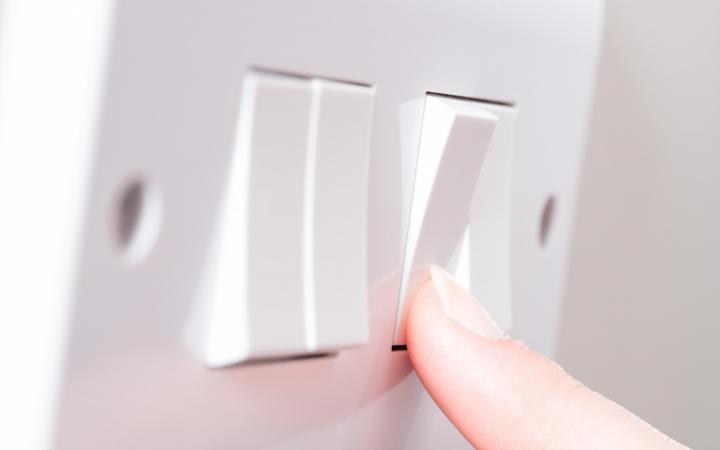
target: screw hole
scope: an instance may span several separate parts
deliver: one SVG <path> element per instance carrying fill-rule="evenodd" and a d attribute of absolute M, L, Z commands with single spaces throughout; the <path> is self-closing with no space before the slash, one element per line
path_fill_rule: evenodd
<path fill-rule="evenodd" d="M 554 219 L 555 209 L 555 204 L 556 202 L 554 196 L 549 196 L 545 202 L 540 220 L 539 233 L 540 246 L 544 247 L 547 245 Z"/>
<path fill-rule="evenodd" d="M 162 205 L 159 192 L 155 188 L 140 180 L 134 180 L 126 186 L 119 197 L 117 204 L 115 218 L 115 231 L 117 243 L 129 262 L 136 263 L 144 259 L 153 247 L 159 233 L 162 213 Z"/>

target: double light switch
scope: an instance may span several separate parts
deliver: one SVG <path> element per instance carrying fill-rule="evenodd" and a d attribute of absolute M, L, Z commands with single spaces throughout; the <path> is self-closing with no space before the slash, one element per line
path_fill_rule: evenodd
<path fill-rule="evenodd" d="M 374 91 L 371 87 L 321 79 L 297 77 L 263 72 L 250 72 L 244 80 L 235 147 L 228 183 L 218 223 L 214 278 L 210 284 L 211 308 L 205 350 L 205 362 L 213 368 L 253 359 L 273 358 L 327 352 L 364 343 L 368 338 L 366 287 L 366 229 L 367 179 Z"/>

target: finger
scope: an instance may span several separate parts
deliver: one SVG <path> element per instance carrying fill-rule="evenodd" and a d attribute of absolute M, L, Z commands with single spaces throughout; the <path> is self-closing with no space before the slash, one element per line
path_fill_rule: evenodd
<path fill-rule="evenodd" d="M 476 300 L 461 288 L 440 268 L 434 266 L 431 270 L 432 279 L 419 292 L 410 306 L 407 324 L 407 342 L 410 359 L 421 380 L 437 404 L 460 431 L 476 448 L 505 450 L 514 449 L 671 449 L 686 448 L 671 440 L 626 410 L 582 385 L 564 372 L 557 364 L 517 342 L 507 338 Z"/>

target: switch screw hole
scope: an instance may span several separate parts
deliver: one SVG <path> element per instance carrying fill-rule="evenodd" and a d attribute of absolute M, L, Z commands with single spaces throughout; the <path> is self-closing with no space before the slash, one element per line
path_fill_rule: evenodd
<path fill-rule="evenodd" d="M 556 205 L 556 201 L 554 196 L 549 196 L 546 200 L 543 207 L 539 227 L 539 240 L 541 247 L 546 247 L 550 236 L 551 230 L 554 220 Z"/>
<path fill-rule="evenodd" d="M 160 230 L 162 211 L 162 203 L 159 191 L 153 186 L 139 179 L 134 179 L 121 191 L 116 204 L 114 222 L 116 241 L 128 262 L 137 263 L 143 260 L 148 254 L 154 245 Z"/>

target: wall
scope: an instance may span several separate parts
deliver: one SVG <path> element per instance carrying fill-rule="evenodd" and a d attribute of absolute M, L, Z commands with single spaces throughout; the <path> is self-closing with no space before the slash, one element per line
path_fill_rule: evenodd
<path fill-rule="evenodd" d="M 720 325 L 720 81 L 720 2 L 709 0 L 683 2 L 664 0 L 608 1 L 604 40 L 582 181 L 566 299 L 558 350 L 559 360 L 574 376 L 625 406 L 670 435 L 695 448 L 712 448 L 720 438 L 715 424 L 720 414 Z"/>

